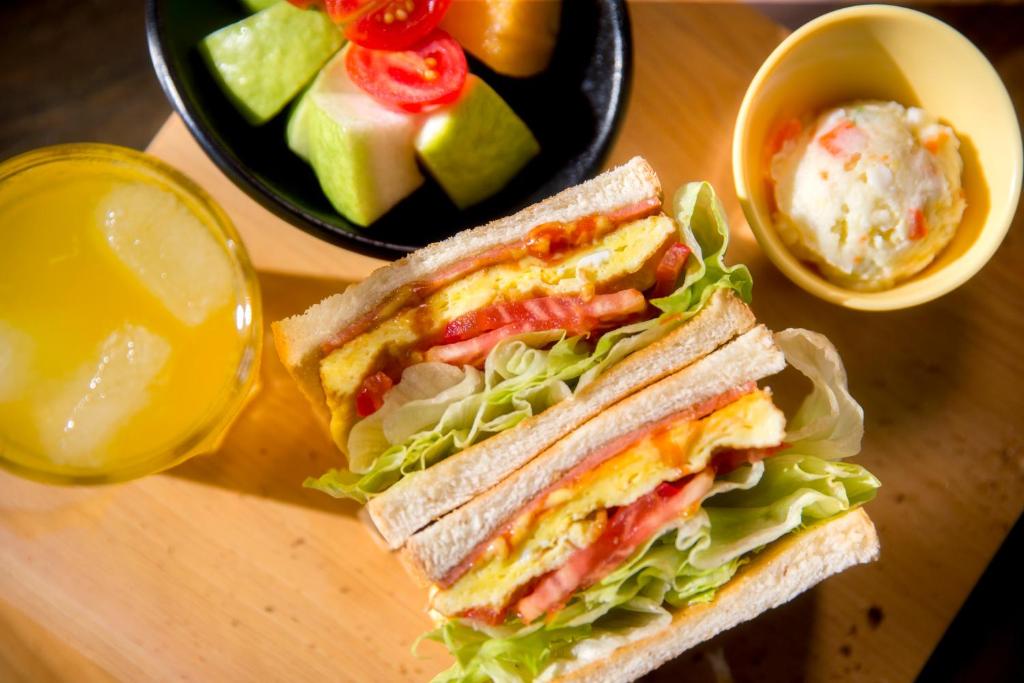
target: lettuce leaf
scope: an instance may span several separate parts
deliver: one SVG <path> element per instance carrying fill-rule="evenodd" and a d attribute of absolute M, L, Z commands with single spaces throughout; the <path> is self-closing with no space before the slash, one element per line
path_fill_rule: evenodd
<path fill-rule="evenodd" d="M 562 330 L 524 335 L 498 343 L 486 359 L 483 381 L 478 383 L 468 368 L 415 373 L 435 377 L 435 384 L 423 382 L 424 392 L 413 392 L 399 400 L 390 396 L 402 389 L 413 366 L 404 373 L 401 381 L 388 395 L 381 410 L 356 424 L 350 433 L 348 469 L 333 469 L 317 478 L 308 478 L 304 485 L 337 497 L 349 497 L 363 503 L 403 478 L 537 414 L 594 381 L 606 368 L 665 336 L 696 314 L 716 290 L 729 287 L 749 304 L 753 282 L 745 265 L 726 266 L 723 261 L 730 237 L 724 211 L 710 184 L 703 182 L 685 184 L 674 197 L 673 208 L 682 240 L 693 251 L 674 294 L 651 301 L 664 313 L 652 319 L 610 330 L 592 346 L 580 337 L 567 338 Z"/>
<path fill-rule="evenodd" d="M 778 455 L 718 477 L 695 514 L 664 531 L 615 571 L 577 595 L 550 622 L 524 625 L 513 619 L 496 628 L 471 626 L 468 622 L 451 619 L 423 637 L 444 642 L 457 662 L 434 681 L 464 682 L 489 680 L 526 681 L 556 675 L 569 661 L 601 654 L 660 625 L 671 619 L 669 610 L 712 599 L 716 589 L 728 582 L 740 566 L 765 546 L 803 528 L 836 517 L 873 499 L 881 482 L 862 466 L 840 461 L 859 451 L 863 432 L 863 411 L 848 391 L 846 373 L 836 350 L 825 337 L 805 330 L 786 330 L 775 337 L 791 365 L 811 380 L 812 389 L 788 423 L 787 448 Z"/>
<path fill-rule="evenodd" d="M 423 637 L 443 643 L 455 657 L 455 665 L 435 678 L 434 682 L 528 681 L 557 672 L 564 662 L 586 657 L 603 643 L 611 649 L 669 621 L 672 609 L 710 600 L 759 549 L 796 530 L 832 518 L 872 499 L 880 483 L 861 466 L 804 455 L 780 455 L 757 464 L 744 466 L 717 481 L 697 513 L 651 541 L 622 566 L 595 585 L 575 595 L 551 621 L 524 625 L 513 619 L 498 627 L 476 627 L 460 619 L 449 620 Z"/>
<path fill-rule="evenodd" d="M 412 436 L 438 423 L 452 404 L 479 391 L 483 384 L 482 373 L 471 367 L 460 368 L 442 363 L 428 362 L 413 365 L 405 369 L 399 383 L 385 395 L 382 407 L 375 413 L 359 421 L 350 432 L 347 447 L 349 469 L 357 473 L 365 473 L 371 468 L 374 458 L 396 442 L 403 442 Z"/>
<path fill-rule="evenodd" d="M 792 446 L 787 451 L 834 459 L 848 457 L 860 452 L 864 419 L 863 410 L 848 391 L 846 372 L 837 351 L 828 339 L 822 335 L 802 329 L 788 329 L 775 334 L 775 339 L 785 356 L 788 364 L 804 374 L 812 383 L 812 392 L 806 396 L 793 417 L 788 420 L 786 442 Z"/>
<path fill-rule="evenodd" d="M 583 387 L 595 380 L 604 369 L 632 353 L 645 347 L 665 336 L 698 313 L 716 291 L 724 288 L 733 289 L 747 304 L 751 302 L 753 282 L 748 269 L 741 264 L 726 267 L 724 259 L 729 243 L 729 232 L 724 210 L 712 186 L 706 182 L 692 182 L 683 186 L 677 191 L 673 200 L 673 210 L 682 241 L 690 248 L 691 254 L 676 290 L 669 296 L 651 300 L 652 304 L 663 312 L 659 317 L 612 330 L 601 337 L 594 352 L 595 361 L 581 377 L 578 387 Z"/>
<path fill-rule="evenodd" d="M 673 203 L 677 224 L 683 227 L 681 231 L 684 242 L 691 250 L 693 257 L 688 259 L 683 281 L 673 294 L 651 302 L 665 313 L 691 315 L 701 308 L 714 292 L 722 288 L 732 288 L 748 304 L 752 296 L 752 278 L 746 266 L 741 264 L 726 266 L 723 260 L 730 240 L 724 209 L 712 186 L 706 182 L 693 182 L 685 185 L 677 191 Z"/>
<path fill-rule="evenodd" d="M 829 519 L 871 500 L 881 483 L 860 465 L 825 460 L 814 456 L 779 455 L 764 461 L 764 473 L 758 485 L 747 490 L 739 489 L 725 493 L 706 503 L 704 509 L 714 533 L 707 542 L 698 543 L 689 556 L 690 563 L 697 569 L 711 570 L 744 554 L 762 547 L 793 531 L 816 521 Z"/>
<path fill-rule="evenodd" d="M 574 378 L 570 368 L 586 358 L 589 350 L 580 338 L 566 338 L 562 330 L 525 335 L 502 342 L 487 357 L 482 375 L 474 368 L 453 369 L 462 379 L 450 378 L 433 386 L 442 390 L 434 397 L 388 403 L 392 393 L 402 388 L 406 378 L 418 365 L 407 368 L 400 383 L 389 393 L 382 409 L 355 425 L 350 436 L 350 469 L 333 469 L 317 478 L 307 479 L 304 485 L 338 497 L 350 497 L 362 502 L 390 487 L 405 475 L 425 469 L 434 463 L 492 435 L 505 430 L 563 400 L 573 393 L 565 379 Z M 409 429 L 427 414 L 441 414 L 426 430 Z M 469 394 L 458 391 L 464 387 L 474 387 Z M 553 341 L 551 349 L 535 348 Z M 388 436 L 402 436 L 391 442 Z M 371 457 L 374 448 L 379 455 Z"/>

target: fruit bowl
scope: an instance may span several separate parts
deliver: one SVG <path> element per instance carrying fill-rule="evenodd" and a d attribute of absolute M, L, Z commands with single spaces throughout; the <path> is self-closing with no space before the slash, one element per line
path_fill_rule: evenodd
<path fill-rule="evenodd" d="M 147 0 L 147 34 L 154 68 L 168 98 L 204 151 L 237 186 L 282 219 L 324 240 L 372 256 L 393 258 L 468 228 L 508 214 L 594 175 L 605 160 L 625 111 L 632 71 L 632 47 L 628 17 L 623 0 L 599 0 L 595 2 L 563 2 L 560 33 L 549 68 L 538 76 L 522 79 L 500 76 L 469 55 L 470 69 L 495 89 L 527 123 L 541 144 L 541 152 L 501 192 L 466 210 L 458 209 L 431 180 L 366 229 L 355 225 L 333 210 L 310 167 L 288 149 L 285 136 L 286 112 L 257 128 L 246 122 L 215 83 L 195 46 L 204 36 L 246 16 L 239 0 Z"/>

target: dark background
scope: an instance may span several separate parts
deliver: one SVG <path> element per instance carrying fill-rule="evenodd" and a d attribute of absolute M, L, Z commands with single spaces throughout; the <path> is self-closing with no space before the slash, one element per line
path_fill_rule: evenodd
<path fill-rule="evenodd" d="M 99 141 L 144 148 L 171 111 L 151 70 L 143 28 L 144 0 L 0 0 L 0 160 L 39 146 L 66 142 Z M 972 2 L 965 5 L 914 5 L 950 23 L 978 45 L 994 63 L 1021 44 L 1024 24 L 1024 3 L 981 4 Z M 837 6 L 826 4 L 754 3 L 767 14 L 791 29 Z"/>
<path fill-rule="evenodd" d="M 0 0 L 0 159 L 40 146 L 66 142 L 101 141 L 143 149 L 170 112 L 150 65 L 143 27 L 143 0 Z"/>
<path fill-rule="evenodd" d="M 150 66 L 143 28 L 143 0 L 0 0 L 0 161 L 29 149 L 62 142 L 99 141 L 143 149 L 171 112 Z M 1019 521 L 921 675 L 921 682 L 958 681 L 1024 681 L 1024 629 L 1021 615 L 1024 609 L 1020 556 L 1024 541 L 1024 528 Z M 971 4 L 964 6 L 914 5 L 952 24 L 981 48 L 992 62 L 1020 47 L 1024 25 L 1024 4 Z M 765 13 L 792 29 L 835 5 L 774 4 L 760 6 Z M 743 627 L 733 636 L 743 638 Z"/>

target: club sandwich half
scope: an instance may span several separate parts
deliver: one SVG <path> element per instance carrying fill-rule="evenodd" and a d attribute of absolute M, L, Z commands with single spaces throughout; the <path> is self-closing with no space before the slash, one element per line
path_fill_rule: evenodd
<path fill-rule="evenodd" d="M 880 482 L 861 466 L 842 461 L 860 450 L 864 414 L 847 390 L 845 373 L 837 352 L 824 337 L 799 329 L 774 334 L 757 325 L 699 360 L 616 403 L 560 439 L 504 481 L 410 537 L 402 556 L 432 584 L 429 607 L 438 627 L 425 637 L 445 643 L 457 662 L 435 682 L 631 681 L 718 633 L 789 600 L 830 575 L 875 558 L 880 550 L 875 529 L 861 506 L 873 497 Z M 810 379 L 813 389 L 789 421 L 758 381 L 783 369 L 787 362 Z"/>
<path fill-rule="evenodd" d="M 345 464 L 307 482 L 307 486 L 366 502 L 374 524 L 392 549 L 401 547 L 414 533 L 500 483 L 559 440 L 630 395 L 690 365 L 752 328 L 755 320 L 747 307 L 752 283 L 745 267 L 724 265 L 728 234 L 720 204 L 708 183 L 687 184 L 664 209 L 659 181 L 645 160 L 638 158 L 508 217 L 429 246 L 371 274 L 366 280 L 272 327 L 279 355 L 318 411 L 329 421 L 332 438 L 345 457 Z"/>

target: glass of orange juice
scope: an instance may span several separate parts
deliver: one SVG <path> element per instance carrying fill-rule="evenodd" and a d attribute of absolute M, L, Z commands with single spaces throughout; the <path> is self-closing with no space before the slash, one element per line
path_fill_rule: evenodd
<path fill-rule="evenodd" d="M 174 169 L 143 153 L 108 145 L 75 143 L 36 150 L 0 163 L 0 465 L 19 474 L 51 483 L 99 483 L 121 481 L 168 468 L 196 454 L 214 449 L 254 388 L 263 337 L 258 283 L 245 249 L 229 219 L 201 189 Z"/>

